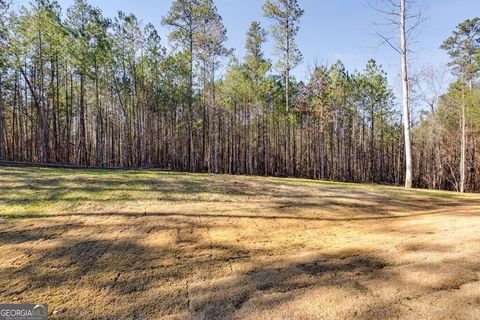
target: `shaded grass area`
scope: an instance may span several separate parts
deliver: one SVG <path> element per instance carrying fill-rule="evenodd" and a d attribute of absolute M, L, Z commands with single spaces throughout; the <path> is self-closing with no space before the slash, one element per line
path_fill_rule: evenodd
<path fill-rule="evenodd" d="M 12 303 L 48 303 L 52 318 L 65 319 L 316 319 L 453 318 L 470 319 L 480 318 L 480 196 L 422 190 L 408 191 L 394 187 L 324 182 L 310 180 L 171 173 L 152 171 L 130 171 L 0 168 L 0 253 L 0 300 Z"/>

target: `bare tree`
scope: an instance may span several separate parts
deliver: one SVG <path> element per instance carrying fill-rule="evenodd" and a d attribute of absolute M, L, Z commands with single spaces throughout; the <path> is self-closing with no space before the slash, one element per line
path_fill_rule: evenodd
<path fill-rule="evenodd" d="M 440 135 L 441 128 L 438 122 L 437 108 L 439 107 L 441 97 L 444 92 L 446 84 L 446 69 L 441 67 L 439 69 L 432 66 L 424 66 L 415 75 L 412 85 L 412 95 L 414 95 L 414 100 L 421 104 L 424 112 L 428 110 L 430 122 L 428 140 L 431 147 L 430 154 L 430 176 L 431 184 L 429 187 L 436 189 L 440 186 L 443 175 L 441 152 L 441 144 L 438 140 L 438 136 Z"/>
<path fill-rule="evenodd" d="M 412 154 L 410 124 L 410 96 L 408 65 L 408 56 L 414 32 L 424 20 L 423 16 L 423 12 L 416 0 L 398 0 L 398 3 L 393 0 L 376 0 L 368 5 L 383 15 L 386 19 L 381 23 L 377 23 L 377 26 L 381 26 L 382 30 L 375 32 L 381 40 L 380 46 L 386 44 L 400 54 L 401 60 L 402 101 L 405 153 L 405 188 L 411 188 L 413 183 L 412 176 Z M 398 33 L 394 30 L 399 30 L 399 41 L 397 45 L 396 41 Z"/>
<path fill-rule="evenodd" d="M 7 41 L 7 26 L 6 28 L 7 20 L 7 14 L 11 1 L 7 0 L 0 0 L 0 159 L 5 159 L 4 132 L 4 128 L 3 121 L 4 123 L 3 109 L 3 105 L 2 78 L 3 72 L 6 66 L 6 62 L 7 58 L 5 54 L 6 50 L 5 49 Z"/>

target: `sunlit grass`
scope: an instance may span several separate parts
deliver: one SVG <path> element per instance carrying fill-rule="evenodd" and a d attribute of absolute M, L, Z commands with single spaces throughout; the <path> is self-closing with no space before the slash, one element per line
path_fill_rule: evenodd
<path fill-rule="evenodd" d="M 302 179 L 230 176 L 226 175 L 197 174 L 141 170 L 92 170 L 41 168 L 0 168 L 0 214 L 11 218 L 24 215 L 69 213 L 87 210 L 119 210 L 128 207 L 146 210 L 150 207 L 164 206 L 171 202 L 181 203 L 258 201 L 265 195 L 276 197 L 275 191 L 269 189 L 285 187 L 293 188 L 291 196 L 301 197 L 304 188 L 318 188 L 319 195 L 328 188 L 343 193 L 352 190 L 403 199 L 408 198 L 416 199 L 423 198 L 445 200 L 475 199 L 475 195 L 468 195 L 451 192 L 424 190 L 406 190 L 400 187 L 368 184 L 360 184 Z M 341 201 L 336 204 L 342 205 Z"/>
<path fill-rule="evenodd" d="M 380 185 L 344 183 L 303 179 L 256 177 L 147 171 L 0 168 L 0 283 L 9 283 L 0 292 L 2 301 L 10 301 L 14 297 L 16 302 L 46 301 L 53 310 L 63 310 L 58 318 L 90 318 L 96 309 L 105 318 L 183 319 L 188 318 L 276 319 L 351 318 L 365 307 L 363 319 L 382 319 L 391 314 L 372 313 L 369 306 L 396 306 L 406 312 L 417 306 L 426 311 L 426 318 L 437 318 L 431 313 L 432 305 L 441 305 L 451 311 L 461 305 L 461 310 L 478 310 L 477 294 L 480 196 L 412 189 Z M 459 300 L 452 300 L 452 292 L 456 292 Z M 422 300 L 429 295 L 436 298 L 430 301 Z M 449 318 L 458 318 L 454 312 Z"/>

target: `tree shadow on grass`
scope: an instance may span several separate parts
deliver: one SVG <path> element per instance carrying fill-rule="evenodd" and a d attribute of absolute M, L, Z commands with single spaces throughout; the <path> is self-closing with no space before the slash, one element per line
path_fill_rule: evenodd
<path fill-rule="evenodd" d="M 239 273 L 230 271 L 231 260 L 244 250 L 240 247 L 222 245 L 211 248 L 218 252 L 215 257 L 189 256 L 189 252 L 185 252 L 180 248 L 164 248 L 153 249 L 131 241 L 89 240 L 65 241 L 59 248 L 46 250 L 21 269 L 4 269 L 0 271 L 3 279 L 14 275 L 15 279 L 7 290 L 0 293 L 3 300 L 8 301 L 13 298 L 23 297 L 21 301 L 29 299 L 47 299 L 53 310 L 61 310 L 60 318 L 75 318 L 92 319 L 101 314 L 105 318 L 131 318 L 146 319 L 178 314 L 191 318 L 224 319 L 231 317 L 256 293 L 274 292 L 285 293 L 322 284 L 315 278 L 329 274 L 365 270 L 374 266 L 381 266 L 385 263 L 368 258 L 337 262 L 325 261 L 281 267 L 273 267 L 263 266 Z M 261 256 L 273 255 L 272 252 L 261 251 L 256 253 Z M 118 304 L 120 308 L 108 307 L 109 302 Z M 103 309 L 100 314 L 91 313 L 93 309 Z M 52 294 L 55 302 L 51 302 Z"/>
<path fill-rule="evenodd" d="M 397 265 L 394 257 L 376 252 L 326 253 L 317 250 L 307 259 L 296 259 L 299 250 L 291 243 L 253 249 L 247 246 L 248 238 L 226 243 L 209 240 L 211 232 L 223 232 L 229 228 L 238 228 L 236 223 L 241 220 L 253 225 L 263 221 L 279 227 L 279 222 L 322 231 L 316 222 L 351 223 L 388 222 L 371 231 L 384 235 L 388 228 L 398 230 L 400 220 L 434 215 L 479 217 L 478 200 L 445 199 L 434 197 L 419 200 L 406 193 L 397 197 L 342 187 L 316 187 L 294 194 L 295 185 L 280 189 L 277 182 L 269 182 L 257 189 L 250 183 L 239 182 L 228 187 L 222 182 L 210 180 L 186 181 L 187 177 L 172 182 L 140 177 L 138 187 L 130 187 L 125 179 L 109 179 L 107 174 L 102 179 L 86 178 L 76 181 L 83 186 L 72 191 L 101 192 L 123 188 L 127 191 L 157 191 L 164 194 L 163 201 L 169 193 L 189 194 L 206 193 L 245 196 L 266 196 L 272 198 L 272 205 L 262 207 L 255 211 L 251 208 L 217 208 L 184 212 L 165 211 L 124 213 L 112 211 L 102 213 L 80 212 L 69 214 L 20 214 L 15 217 L 26 221 L 13 221 L 9 227 L 0 231 L 0 251 L 9 253 L 9 260 L 1 264 L 0 273 L 1 286 L 0 297 L 3 301 L 48 302 L 54 310 L 60 310 L 53 318 L 84 318 L 146 319 L 168 317 L 210 319 L 242 318 L 259 314 L 264 315 L 294 303 L 306 293 L 319 291 L 326 297 L 338 299 L 334 292 L 340 292 L 340 297 L 351 304 L 342 318 L 366 318 L 397 317 L 405 311 L 405 301 L 436 292 L 461 288 L 464 283 L 474 280 L 480 266 L 470 257 L 455 257 L 453 261 L 427 263 L 403 266 Z M 452 248 L 446 245 L 418 241 L 405 244 L 398 249 L 408 253 L 447 254 Z M 53 200 L 60 200 L 68 185 L 65 179 L 48 177 L 39 181 L 37 191 L 49 192 Z M 401 230 L 404 234 L 416 235 L 416 229 L 424 233 L 426 226 L 408 226 Z M 438 274 L 441 281 L 430 286 L 422 282 L 422 277 Z M 372 304 L 368 308 L 353 304 L 357 296 Z M 398 292 L 382 296 L 381 286 Z M 351 210 L 350 216 L 334 214 L 339 209 Z M 268 234 L 257 228 L 258 237 L 268 239 Z M 0 192 L 15 192 L 22 189 L 0 188 Z M 151 244 L 145 240 L 153 234 L 157 243 Z M 21 186 L 28 191 L 34 180 Z M 475 298 L 465 296 L 475 307 Z M 295 318 L 295 314 L 286 313 L 284 317 Z M 26 203 L 38 200 L 25 198 Z M 299 212 L 295 209 L 306 209 L 306 213 Z M 442 300 L 443 304 L 449 305 L 449 300 Z"/>
<path fill-rule="evenodd" d="M 426 217 L 436 215 L 455 216 L 459 215 L 476 217 L 480 216 L 480 212 L 476 211 L 477 207 L 462 206 L 453 212 L 450 208 L 408 213 L 395 215 L 387 213 L 381 214 L 369 213 L 358 216 L 349 217 L 341 216 L 335 217 L 320 215 L 294 215 L 286 213 L 282 214 L 270 214 L 266 215 L 245 213 L 246 214 L 236 214 L 230 212 L 236 212 L 247 211 L 250 209 L 230 209 L 208 210 L 208 213 L 201 211 L 190 211 L 189 213 L 173 212 L 153 212 L 149 211 L 139 212 L 78 212 L 55 214 L 48 214 L 26 213 L 7 215 L 0 215 L 0 217 L 7 219 L 49 219 L 63 217 L 101 217 L 116 216 L 131 217 L 133 218 L 138 217 L 183 218 L 204 218 L 216 220 L 229 219 L 277 220 L 282 220 L 322 222 L 345 222 L 364 221 L 387 220 L 397 220 L 421 217 Z M 263 207 L 255 211 L 273 210 L 285 208 L 282 206 L 273 206 L 271 207 Z"/>
<path fill-rule="evenodd" d="M 55 172 L 45 171 L 32 172 L 28 170 L 20 170 L 10 173 L 6 171 L 1 175 L 16 182 L 12 184 L 0 184 L 0 203 L 4 204 L 6 209 L 12 207 L 11 211 L 18 210 L 18 207 L 64 204 L 65 205 L 81 205 L 85 203 L 96 203 L 100 205 L 107 205 L 113 201 L 168 202 L 227 202 L 244 198 L 246 202 L 254 197 L 258 199 L 268 199 L 275 205 L 266 209 L 273 209 L 278 214 L 288 214 L 292 211 L 304 209 L 335 212 L 347 210 L 354 214 L 366 213 L 382 217 L 404 212 L 414 212 L 447 208 L 455 209 L 465 206 L 480 206 L 480 199 L 453 199 L 449 197 L 425 195 L 422 199 L 418 199 L 411 193 L 399 191 L 392 195 L 389 189 L 385 193 L 381 187 L 367 191 L 354 185 L 337 185 L 317 183 L 301 184 L 287 182 L 283 184 L 275 180 L 268 179 L 259 184 L 257 180 L 239 177 L 228 177 L 229 181 L 223 176 L 176 174 L 158 174 L 141 175 L 132 180 L 132 174 L 109 173 L 98 175 L 83 174 L 79 176 L 74 175 L 79 171 L 69 170 L 64 177 Z"/>
<path fill-rule="evenodd" d="M 451 288 L 441 283 L 435 287 L 429 288 L 405 276 L 402 268 L 390 257 L 372 252 L 360 252 L 315 253 L 307 258 L 296 259 L 294 251 L 280 252 L 277 247 L 250 249 L 242 241 L 235 244 L 209 241 L 209 231 L 222 230 L 231 226 L 229 221 L 216 220 L 215 224 L 202 216 L 145 216 L 138 219 L 131 215 L 110 214 L 105 221 L 101 215 L 89 215 L 87 223 L 71 222 L 64 231 L 57 225 L 45 225 L 41 227 L 33 225 L 24 229 L 5 230 L 0 233 L 0 243 L 4 246 L 18 245 L 19 255 L 30 252 L 23 264 L 4 265 L 0 270 L 0 281 L 9 285 L 0 290 L 0 296 L 3 301 L 37 301 L 50 303 L 52 310 L 60 311 L 51 318 L 72 318 L 145 319 L 169 317 L 200 319 L 222 319 L 252 317 L 256 314 L 267 314 L 293 303 L 304 294 L 318 290 L 328 297 L 336 298 L 335 292 L 341 292 L 346 302 L 354 301 L 357 296 L 376 303 L 367 309 L 354 304 L 342 315 L 351 318 L 366 318 L 381 311 L 384 316 L 396 316 L 401 312 L 398 300 L 414 297 L 424 290 L 426 294 Z M 434 243 L 411 243 L 402 250 L 449 251 L 447 247 L 439 247 Z M 391 286 L 399 292 L 393 297 L 377 297 L 374 290 L 379 283 L 384 286 Z M 425 274 L 435 274 L 440 266 L 440 262 L 413 266 Z M 154 234 L 156 240 L 169 239 L 164 243 L 150 245 L 144 240 Z M 463 282 L 475 280 L 471 277 L 452 282 L 458 288 Z M 474 270 L 480 268 L 480 262 L 475 266 L 469 262 L 463 268 Z M 454 266 L 459 261 L 448 261 Z M 458 277 L 454 273 L 451 279 Z"/>

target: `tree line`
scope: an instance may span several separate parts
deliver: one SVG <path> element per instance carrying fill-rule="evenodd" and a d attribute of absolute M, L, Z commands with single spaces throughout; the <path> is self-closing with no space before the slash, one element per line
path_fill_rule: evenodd
<path fill-rule="evenodd" d="M 290 72 L 301 63 L 302 56 L 295 42 L 303 11 L 296 0 L 266 0 L 261 9 L 271 23 L 268 29 L 255 20 L 246 31 L 245 55 L 240 57 L 230 48 L 226 48 L 227 32 L 213 0 L 174 0 L 167 15 L 162 18 L 162 27 L 169 30 L 169 50 L 164 46 L 153 24 L 144 24 L 134 15 L 120 12 L 112 20 L 85 0 L 76 0 L 64 15 L 56 0 L 34 0 L 30 6 L 11 11 L 6 0 L 0 0 L 0 160 L 71 164 L 81 166 L 128 167 L 157 167 L 181 171 L 302 177 L 328 180 L 401 184 L 405 181 L 405 144 L 402 114 L 397 111 L 397 102 L 382 66 L 374 60 L 367 61 L 363 70 L 348 71 L 340 60 L 332 65 L 314 65 L 305 80 L 297 81 Z M 452 69 L 457 78 L 444 93 L 438 90 L 438 72 L 424 73 L 409 80 L 413 98 L 430 106 L 419 119 L 411 120 L 413 186 L 438 189 L 480 191 L 480 175 L 478 171 L 479 115 L 480 91 L 477 84 L 480 40 L 480 21 L 474 19 L 462 24 L 442 46 L 452 57 Z M 270 36 L 275 42 L 275 57 L 266 57 L 262 47 Z"/>

